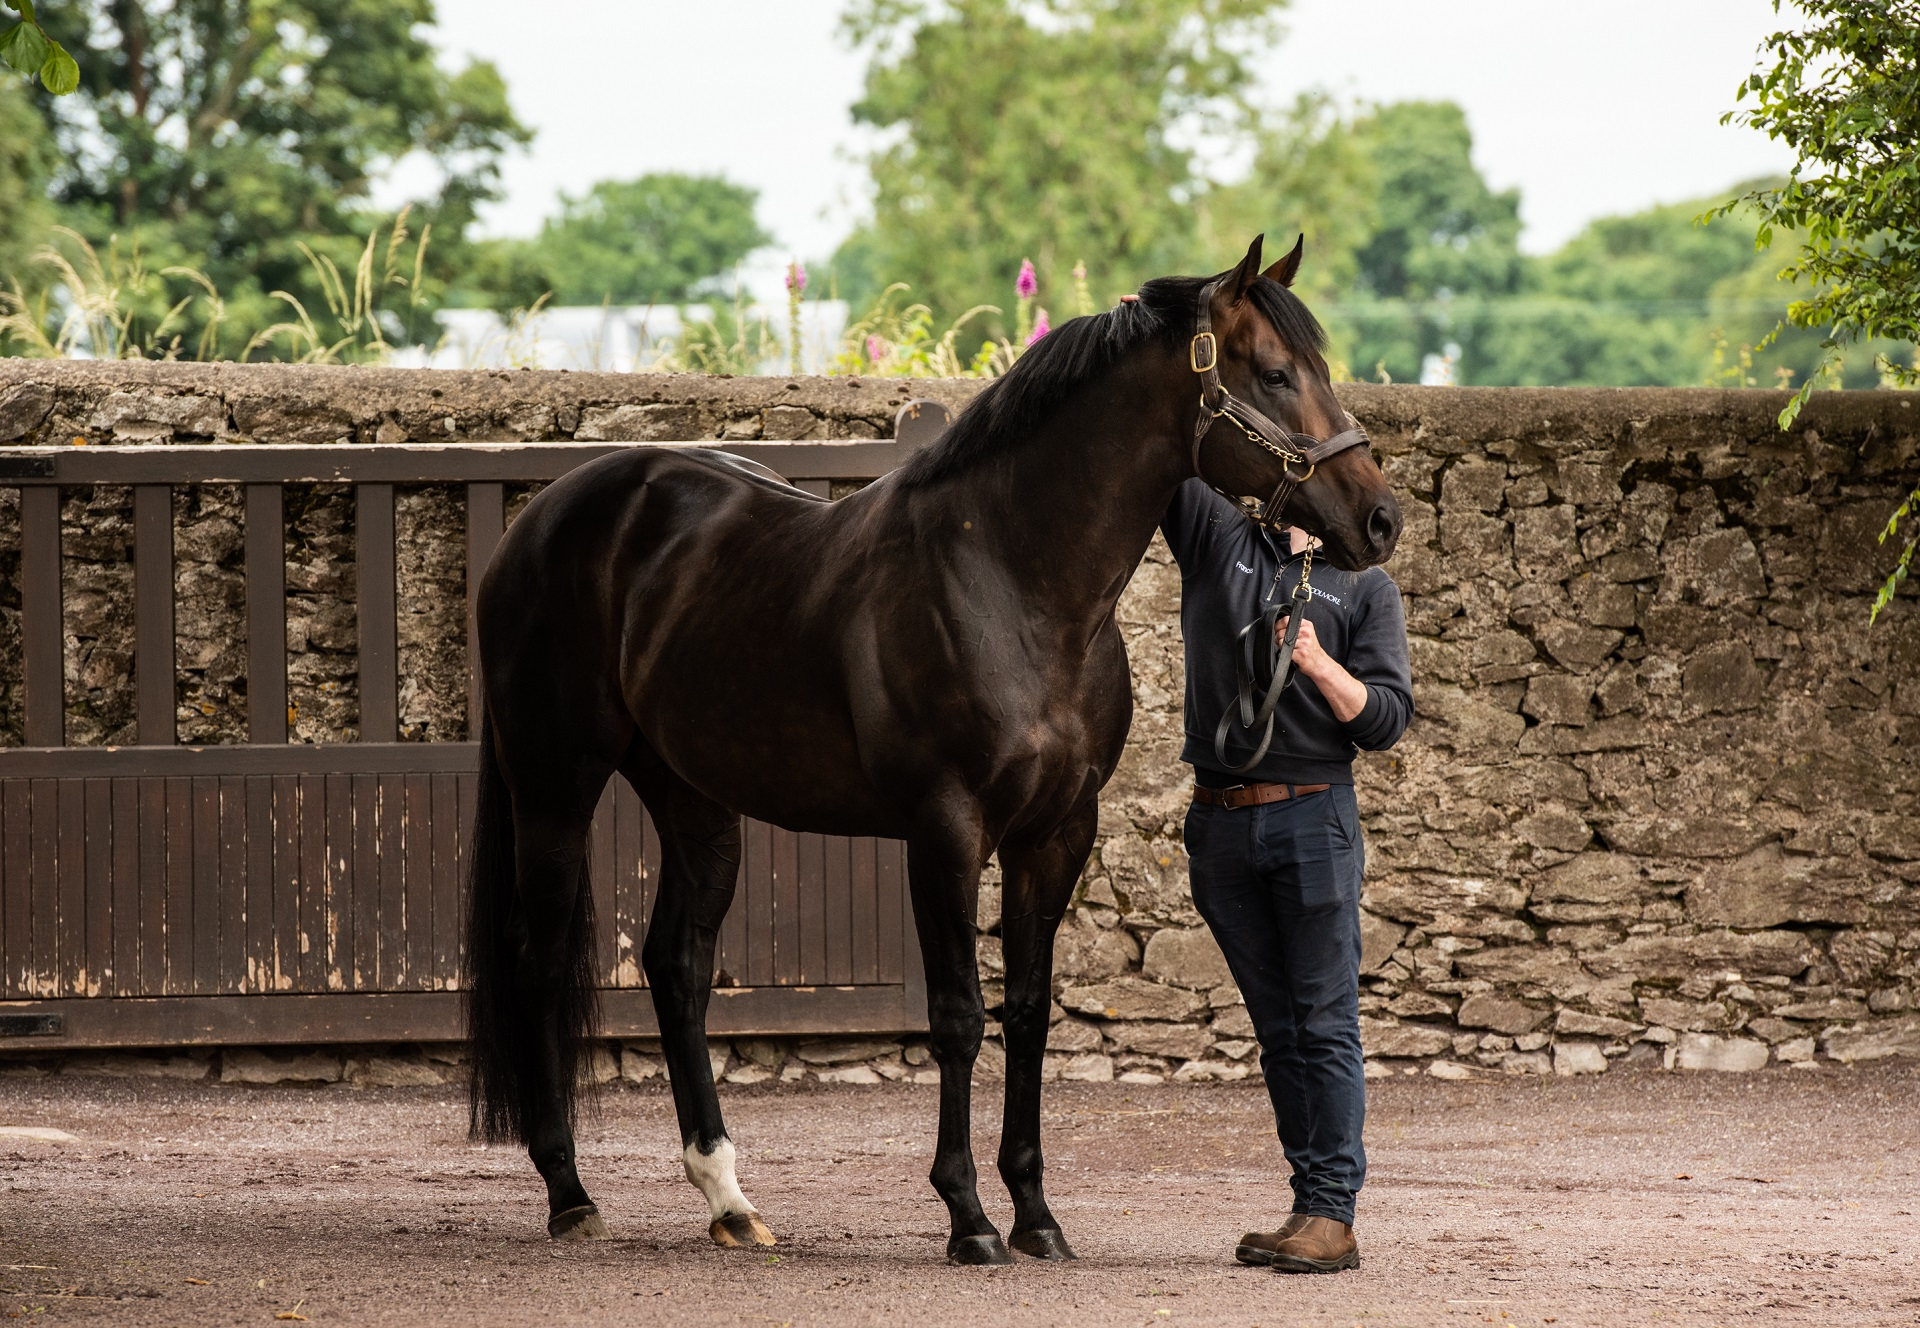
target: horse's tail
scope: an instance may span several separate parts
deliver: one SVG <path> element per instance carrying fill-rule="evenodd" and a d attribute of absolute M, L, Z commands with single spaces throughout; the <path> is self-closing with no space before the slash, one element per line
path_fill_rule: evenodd
<path fill-rule="evenodd" d="M 515 842 L 510 793 L 499 770 L 490 723 L 482 721 L 480 740 L 480 771 L 470 859 L 465 988 L 470 1065 L 470 1133 L 488 1141 L 524 1141 L 532 1118 L 533 1060 L 540 1053 L 518 981 L 519 943 L 526 926 L 516 916 Z M 597 1012 L 592 955 L 593 919 L 589 866 L 583 854 L 564 962 L 559 977 L 560 1091 L 567 1121 L 572 1123 L 578 1093 L 580 1058 L 592 1039 Z"/>

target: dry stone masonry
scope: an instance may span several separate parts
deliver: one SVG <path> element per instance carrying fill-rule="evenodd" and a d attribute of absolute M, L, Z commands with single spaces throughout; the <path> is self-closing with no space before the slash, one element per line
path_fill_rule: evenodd
<path fill-rule="evenodd" d="M 1817 395 L 1791 434 L 1772 424 L 1782 398 L 1771 392 L 1438 389 L 1343 385 L 1342 399 L 1369 430 L 1408 516 L 1392 572 L 1405 592 L 1419 714 L 1400 747 L 1358 765 L 1368 863 L 1362 1017 L 1370 1073 L 1573 1075 L 1628 1065 L 1724 1071 L 1920 1055 L 1920 617 L 1908 592 L 1869 630 L 1866 606 L 1889 557 L 1874 537 L 1920 469 L 1920 395 L 1885 392 Z M 972 383 L 0 362 L 0 444 L 881 437 L 909 395 L 964 403 Z M 1099 843 L 1058 943 L 1049 1075 L 1077 1079 L 1240 1079 L 1259 1072 L 1249 1018 L 1186 890 L 1178 572 L 1157 540 L 1118 610 L 1133 664 L 1137 715 L 1123 765 L 1102 801 Z M 178 494 L 180 736 L 196 742 L 239 741 L 246 728 L 239 495 L 211 486 Z M 288 494 L 291 694 L 298 740 L 335 741 L 354 736 L 353 508 L 340 491 Z M 70 740 L 130 740 L 130 495 L 104 487 L 66 498 Z M 403 727 L 422 741 L 465 737 L 462 514 L 453 495 L 424 486 L 400 498 Z M 732 1081 L 903 1078 L 930 1072 L 918 1041 L 777 1043 L 742 1038 L 724 1052 Z M 0 487 L 0 743 L 20 742 L 17 500 Z M 1002 993 L 996 873 L 981 891 L 979 960 L 991 1007 Z M 340 1054 L 324 1078 L 372 1081 L 426 1060 Z M 611 1048 L 601 1077 L 645 1078 L 652 1051 Z M 220 1077 L 275 1073 L 229 1051 Z"/>

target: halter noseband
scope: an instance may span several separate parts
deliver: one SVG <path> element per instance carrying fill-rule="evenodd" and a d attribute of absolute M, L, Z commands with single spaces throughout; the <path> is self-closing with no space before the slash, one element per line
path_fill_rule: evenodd
<path fill-rule="evenodd" d="M 1368 443 L 1367 433 L 1348 415 L 1352 427 L 1324 441 L 1281 428 L 1260 411 L 1236 397 L 1225 387 L 1218 372 L 1219 346 L 1211 325 L 1211 300 L 1225 278 L 1210 282 L 1199 291 L 1195 320 L 1195 332 L 1190 347 L 1190 367 L 1203 381 L 1192 446 L 1192 461 L 1196 475 L 1200 475 L 1201 446 L 1216 420 L 1225 417 L 1251 441 L 1282 460 L 1282 477 L 1257 520 L 1258 524 L 1274 528 L 1297 487 L 1312 477 L 1319 463 L 1350 448 Z M 1305 473 L 1294 475 L 1292 466 L 1305 466 Z"/>

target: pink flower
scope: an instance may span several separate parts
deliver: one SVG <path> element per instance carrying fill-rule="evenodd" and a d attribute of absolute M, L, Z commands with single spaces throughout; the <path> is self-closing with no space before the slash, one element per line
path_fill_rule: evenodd
<path fill-rule="evenodd" d="M 1035 324 L 1025 343 L 1029 348 L 1051 331 L 1047 311 L 1043 308 L 1038 311 Z"/>
<path fill-rule="evenodd" d="M 870 335 L 867 340 L 866 347 L 868 356 L 871 362 L 878 364 L 885 359 L 887 352 L 887 346 L 885 341 L 877 335 Z"/>
<path fill-rule="evenodd" d="M 1037 278 L 1031 260 L 1023 260 L 1016 282 L 1016 293 L 1019 298 L 1026 299 L 1032 298 L 1037 291 Z"/>
<path fill-rule="evenodd" d="M 792 294 L 797 295 L 803 292 L 807 283 L 807 274 L 803 264 L 796 260 L 790 264 L 785 280 L 786 287 Z"/>

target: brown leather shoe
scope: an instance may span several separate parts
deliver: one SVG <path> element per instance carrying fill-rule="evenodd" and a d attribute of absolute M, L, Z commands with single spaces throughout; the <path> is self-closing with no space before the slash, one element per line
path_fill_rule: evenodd
<path fill-rule="evenodd" d="M 1235 1250 L 1235 1257 L 1242 1264 L 1252 1266 L 1265 1266 L 1270 1264 L 1274 1253 L 1281 1243 L 1296 1232 L 1307 1219 L 1303 1214 L 1291 1214 L 1276 1232 L 1248 1232 L 1242 1236 Z"/>
<path fill-rule="evenodd" d="M 1321 1216 L 1310 1216 L 1274 1247 L 1268 1262 L 1273 1271 L 1293 1273 L 1327 1273 L 1359 1268 L 1359 1253 L 1351 1225 Z"/>

